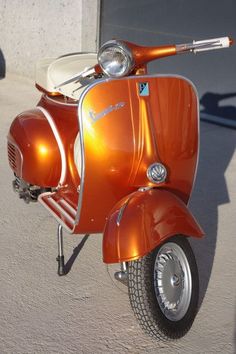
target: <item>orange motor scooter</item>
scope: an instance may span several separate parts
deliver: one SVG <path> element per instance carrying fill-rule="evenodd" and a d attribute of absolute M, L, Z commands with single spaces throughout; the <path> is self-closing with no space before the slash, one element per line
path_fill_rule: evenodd
<path fill-rule="evenodd" d="M 111 40 L 102 45 L 97 55 L 93 53 L 82 53 L 41 60 L 37 66 L 36 86 L 43 94 L 36 108 L 19 114 L 12 123 L 8 136 L 8 152 L 9 164 L 15 175 L 13 183 L 14 190 L 28 203 L 38 201 L 58 220 L 58 275 L 65 275 L 62 235 L 63 228 L 72 234 L 84 234 L 103 233 L 103 259 L 105 263 L 120 263 L 122 269 L 114 275 L 117 279 L 127 283 L 131 305 L 138 320 L 145 331 L 157 338 L 177 338 L 183 336 L 190 328 L 197 311 L 199 282 L 196 263 L 187 236 L 202 238 L 203 232 L 187 207 L 196 175 L 199 144 L 199 109 L 196 89 L 188 79 L 177 75 L 147 75 L 147 64 L 153 60 L 182 53 L 194 52 L 228 47 L 233 43 L 229 36 L 179 45 L 171 45 L 152 47 L 143 47 L 120 40 Z"/>

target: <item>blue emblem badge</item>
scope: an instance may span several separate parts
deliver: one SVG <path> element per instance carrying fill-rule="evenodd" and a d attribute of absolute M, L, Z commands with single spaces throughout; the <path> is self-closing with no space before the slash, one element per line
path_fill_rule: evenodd
<path fill-rule="evenodd" d="M 149 86 L 148 82 L 139 82 L 139 95 L 142 96 L 149 96 Z"/>

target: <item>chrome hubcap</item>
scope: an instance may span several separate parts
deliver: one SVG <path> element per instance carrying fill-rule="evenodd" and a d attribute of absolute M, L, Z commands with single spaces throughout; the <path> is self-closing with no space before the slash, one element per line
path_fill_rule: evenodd
<path fill-rule="evenodd" d="M 168 242 L 161 247 L 157 254 L 155 263 L 154 274 L 154 286 L 157 300 L 161 310 L 168 319 L 172 321 L 178 321 L 182 319 L 186 313 L 190 304 L 192 289 L 192 279 L 189 264 L 186 255 L 180 246 L 173 242 Z"/>
<path fill-rule="evenodd" d="M 171 277 L 171 285 L 174 286 L 179 286 L 180 282 L 180 281 L 179 277 L 175 274 Z"/>

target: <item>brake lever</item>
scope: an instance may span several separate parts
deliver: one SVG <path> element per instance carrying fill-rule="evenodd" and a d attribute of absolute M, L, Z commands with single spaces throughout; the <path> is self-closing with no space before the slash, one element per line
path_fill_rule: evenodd
<path fill-rule="evenodd" d="M 96 72 L 95 67 L 89 67 L 91 68 L 86 68 L 81 72 L 80 73 L 75 75 L 63 82 L 59 84 L 54 87 L 55 90 L 61 87 L 73 82 L 76 83 L 80 81 L 80 80 L 92 75 L 94 75 Z"/>

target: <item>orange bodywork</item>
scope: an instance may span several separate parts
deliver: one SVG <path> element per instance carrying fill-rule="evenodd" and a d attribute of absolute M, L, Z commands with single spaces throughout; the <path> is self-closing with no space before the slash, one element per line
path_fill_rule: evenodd
<path fill-rule="evenodd" d="M 61 171 L 61 159 L 57 143 L 52 131 L 44 115 L 39 110 L 35 109 L 21 113 L 21 114 L 16 117 L 11 126 L 8 136 L 8 154 L 10 165 L 16 175 L 31 184 L 43 187 L 55 187 L 57 186 Z"/>
<path fill-rule="evenodd" d="M 62 161 L 61 154 L 59 149 L 58 142 L 55 137 L 55 133 L 50 125 L 48 120 L 45 115 L 40 109 L 36 109 L 24 112 L 17 116 L 11 125 L 8 137 L 8 146 L 11 145 L 7 152 L 12 151 L 12 159 L 9 159 L 10 165 L 16 175 L 28 183 L 42 187 L 58 187 L 61 175 L 62 167 Z M 47 111 L 51 118 L 60 137 L 66 157 L 67 171 L 66 177 L 68 184 L 72 179 L 74 184 L 78 186 L 80 181 L 77 171 L 74 164 L 73 148 L 75 139 L 78 133 L 77 104 L 65 104 L 63 98 L 51 99 L 43 95 L 38 105 Z M 78 196 L 76 191 L 74 198 L 74 202 L 77 207 Z"/>
<path fill-rule="evenodd" d="M 194 88 L 188 81 L 178 77 L 140 77 L 136 76 L 119 80 L 110 80 L 99 83 L 90 89 L 84 97 L 80 105 L 81 124 L 83 125 L 85 170 L 82 179 L 84 183 L 80 190 L 81 206 L 78 222 L 75 228 L 75 232 L 101 232 L 105 225 L 109 212 L 120 199 L 141 187 L 147 186 L 152 187 L 164 188 L 176 194 L 184 203 L 188 202 L 194 179 L 198 153 L 198 103 Z M 146 171 L 153 162 L 160 162 L 166 165 L 168 176 L 165 182 L 157 185 L 149 181 Z M 144 82 L 149 84 L 149 95 L 143 97 L 139 93 L 139 84 Z"/>
<path fill-rule="evenodd" d="M 155 76 L 142 75 L 118 79 L 101 80 L 88 87 L 82 95 L 78 105 L 65 103 L 62 97 L 49 98 L 44 94 L 37 109 L 19 115 L 13 123 L 8 137 L 9 143 L 15 146 L 15 153 L 19 155 L 11 166 L 17 175 L 29 183 L 44 187 L 54 187 L 54 191 L 41 194 L 39 200 L 69 232 L 77 234 L 103 232 L 105 228 L 104 247 L 104 262 L 117 262 L 136 258 L 149 251 L 164 239 L 175 232 L 200 237 L 202 232 L 185 206 L 189 199 L 194 181 L 198 155 L 198 101 L 195 90 L 191 83 L 184 78 L 171 76 Z M 167 179 L 159 184 L 152 183 L 147 176 L 147 168 L 156 161 L 164 164 L 167 170 Z M 128 197 L 130 199 L 122 218 L 122 225 L 118 228 L 116 217 Z M 79 133 L 82 146 L 74 151 L 75 140 Z M 76 160 L 81 155 L 82 167 L 80 172 Z M 138 188 L 154 188 L 153 191 L 138 192 Z M 23 161 L 18 169 L 19 159 Z M 146 84 L 146 92 L 141 91 Z M 9 149 L 10 156 L 13 150 Z"/>
<path fill-rule="evenodd" d="M 105 263 L 112 263 L 123 262 L 137 259 L 147 254 L 151 251 L 158 245 L 172 236 L 179 234 L 187 236 L 190 235 L 199 238 L 203 236 L 203 232 L 194 219 L 183 202 L 172 193 L 161 189 L 150 189 L 152 190 L 139 191 L 125 198 L 114 207 L 108 221 L 104 232 L 103 245 L 103 259 Z"/>
<path fill-rule="evenodd" d="M 36 83 L 35 86 L 39 91 L 47 95 L 47 96 L 54 97 L 58 97 L 63 95 L 61 93 L 56 91 L 50 92 L 45 89 Z"/>
<path fill-rule="evenodd" d="M 144 65 L 149 62 L 158 59 L 169 56 L 175 55 L 177 54 L 176 47 L 175 45 L 154 46 L 152 47 L 139 46 L 129 42 L 125 42 L 129 48 L 132 52 L 132 53 L 136 66 L 137 67 L 141 65 Z"/>
<path fill-rule="evenodd" d="M 102 65 L 97 64 L 82 74 L 88 75 L 90 84 L 86 87 L 81 87 L 81 91 L 75 90 L 66 98 L 58 92 L 48 92 L 37 84 L 37 88 L 44 93 L 36 109 L 19 114 L 12 123 L 8 137 L 8 155 L 9 163 L 16 176 L 15 189 L 26 194 L 24 190 L 38 193 L 36 197 L 71 234 L 104 232 L 103 247 L 103 258 L 105 263 L 126 262 L 144 256 L 167 239 L 177 234 L 199 238 L 203 236 L 203 231 L 187 208 L 195 178 L 198 159 L 199 141 L 199 117 L 198 98 L 194 86 L 187 79 L 178 76 L 154 75 L 147 75 L 147 63 L 153 60 L 193 50 L 194 44 L 145 47 L 122 41 L 121 50 L 125 45 L 130 65 L 127 76 L 117 79 L 98 79 L 103 76 Z M 150 165 L 164 166 L 165 178 L 158 184 L 153 181 L 148 172 Z M 81 95 L 77 103 L 73 97 L 78 97 L 80 91 Z M 233 40 L 229 38 L 229 44 L 233 45 Z M 95 73 L 92 80 L 91 72 Z"/>

